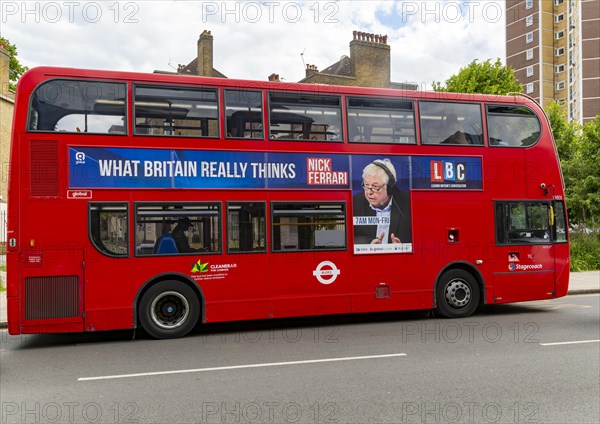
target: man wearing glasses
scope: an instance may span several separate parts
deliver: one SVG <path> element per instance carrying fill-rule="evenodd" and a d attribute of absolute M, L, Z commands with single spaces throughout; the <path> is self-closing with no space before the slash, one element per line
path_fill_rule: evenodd
<path fill-rule="evenodd" d="M 362 244 L 412 243 L 410 217 L 410 200 L 409 193 L 396 187 L 397 179 L 396 169 L 388 158 L 373 161 L 363 169 L 362 180 L 363 193 L 356 194 L 353 199 L 354 231 L 354 244 Z"/>

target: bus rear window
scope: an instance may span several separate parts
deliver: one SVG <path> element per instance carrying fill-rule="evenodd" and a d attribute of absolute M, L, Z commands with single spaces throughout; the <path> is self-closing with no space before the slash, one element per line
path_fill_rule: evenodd
<path fill-rule="evenodd" d="M 317 95 L 309 93 L 270 93 L 270 139 L 296 140 L 323 141 L 342 141 L 342 133 L 341 102 L 338 96 Z"/>
<path fill-rule="evenodd" d="M 499 146 L 528 147 L 534 145 L 539 140 L 541 129 L 540 122 L 532 110 L 523 106 L 499 105 L 487 105 L 487 122 L 490 146 Z"/>
<path fill-rule="evenodd" d="M 219 130 L 217 90 L 213 89 L 178 87 L 153 87 L 136 85 L 134 95 L 135 135 L 177 136 L 184 137 L 206 137 L 219 138 Z"/>
<path fill-rule="evenodd" d="M 52 80 L 37 86 L 31 98 L 28 116 L 28 131 L 109 134 L 126 134 L 126 84 L 122 83 L 70 80 Z"/>
<path fill-rule="evenodd" d="M 348 98 L 348 123 L 349 141 L 354 142 L 416 144 L 413 102 L 394 99 L 366 98 Z"/>

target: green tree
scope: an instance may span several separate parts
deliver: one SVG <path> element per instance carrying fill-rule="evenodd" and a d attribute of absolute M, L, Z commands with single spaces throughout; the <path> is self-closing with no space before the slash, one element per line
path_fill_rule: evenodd
<path fill-rule="evenodd" d="M 520 83 L 516 80 L 513 69 L 503 65 L 498 58 L 494 64 L 489 59 L 481 63 L 475 60 L 465 67 L 460 69 L 458 73 L 446 80 L 444 85 L 440 82 L 433 82 L 433 90 L 440 92 L 476 93 L 505 95 L 511 92 L 522 92 L 523 89 Z"/>
<path fill-rule="evenodd" d="M 570 219 L 572 223 L 596 226 L 600 223 L 600 115 L 582 127 L 576 123 L 568 121 L 561 106 L 554 102 L 546 108 L 546 110 L 557 147 L 566 187 L 565 191 Z"/>
<path fill-rule="evenodd" d="M 22 65 L 17 58 L 18 53 L 15 45 L 11 44 L 10 41 L 3 37 L 0 37 L 0 44 L 4 46 L 7 51 L 9 55 L 10 60 L 9 65 L 9 88 L 14 91 L 16 87 L 16 83 L 20 77 L 24 72 L 28 70 L 28 67 Z"/>
<path fill-rule="evenodd" d="M 600 115 L 597 115 L 595 119 L 588 122 L 583 126 L 581 140 L 579 146 L 579 157 L 577 158 L 580 165 L 580 170 L 581 180 L 579 185 L 582 207 L 582 217 L 585 222 L 597 227 L 600 223 Z"/>
<path fill-rule="evenodd" d="M 577 124 L 573 123 L 569 123 L 565 116 L 565 110 L 556 102 L 552 102 L 546 109 L 546 113 L 548 117 L 553 135 L 556 143 L 559 156 L 562 164 L 567 161 L 571 161 L 577 151 L 578 135 L 580 130 Z"/>

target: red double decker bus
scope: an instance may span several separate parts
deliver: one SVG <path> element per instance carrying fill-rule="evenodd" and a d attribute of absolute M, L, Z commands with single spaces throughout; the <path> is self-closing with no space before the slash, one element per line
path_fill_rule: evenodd
<path fill-rule="evenodd" d="M 569 248 L 563 184 L 554 142 L 544 113 L 535 102 L 525 96 L 492 96 L 217 79 L 189 76 L 113 72 L 41 67 L 24 74 L 17 87 L 9 185 L 8 255 L 8 316 L 10 333 L 79 332 L 143 327 L 150 335 L 160 338 L 182 337 L 200 323 L 378 311 L 435 309 L 440 316 L 463 317 L 472 314 L 479 305 L 556 298 L 567 294 L 569 275 Z"/>

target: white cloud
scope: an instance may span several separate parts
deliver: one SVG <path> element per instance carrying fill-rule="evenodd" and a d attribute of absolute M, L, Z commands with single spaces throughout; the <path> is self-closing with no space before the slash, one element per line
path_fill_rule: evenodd
<path fill-rule="evenodd" d="M 303 61 L 323 69 L 349 53 L 348 45 L 355 30 L 387 35 L 392 49 L 392 80 L 401 82 L 410 81 L 429 87 L 432 81 L 443 81 L 474 59 L 504 58 L 504 2 L 487 0 L 466 2 L 421 0 L 417 1 L 248 1 L 238 2 L 212 1 L 62 1 L 39 2 L 1 1 L 1 35 L 17 45 L 21 62 L 29 67 L 47 65 L 149 72 L 156 69 L 171 70 L 179 64 L 186 64 L 195 57 L 197 37 L 205 29 L 211 30 L 214 37 L 214 66 L 229 77 L 262 80 L 275 71 L 288 81 L 297 81 L 304 77 Z"/>

